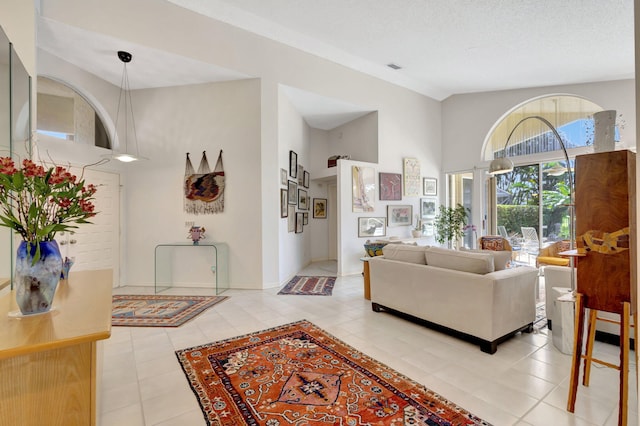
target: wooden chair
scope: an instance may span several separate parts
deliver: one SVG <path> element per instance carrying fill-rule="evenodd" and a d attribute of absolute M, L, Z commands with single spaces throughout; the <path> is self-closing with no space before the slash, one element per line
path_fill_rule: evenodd
<path fill-rule="evenodd" d="M 561 241 L 558 241 L 540 249 L 537 257 L 536 258 L 536 267 L 549 265 L 562 266 L 569 266 L 571 260 L 567 257 L 563 257 L 558 254 L 560 252 L 566 251 L 570 249 L 570 244 L 569 240 L 565 240 Z"/>

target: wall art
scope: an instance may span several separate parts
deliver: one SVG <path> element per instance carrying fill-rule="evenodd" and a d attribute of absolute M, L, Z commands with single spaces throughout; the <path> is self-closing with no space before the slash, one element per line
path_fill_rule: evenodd
<path fill-rule="evenodd" d="M 412 224 L 413 217 L 412 216 L 412 205 L 388 205 L 387 208 L 387 220 L 388 226 L 408 226 Z"/>
<path fill-rule="evenodd" d="M 197 172 L 194 169 L 189 157 L 189 153 L 186 154 L 185 177 L 184 192 L 185 196 L 184 203 L 184 209 L 186 213 L 196 214 L 205 214 L 220 213 L 224 211 L 224 201 L 225 175 L 223 166 L 222 155 L 223 151 L 221 149 L 213 172 L 210 171 L 206 155 L 206 151 L 203 151 L 202 156 Z"/>
<path fill-rule="evenodd" d="M 421 219 L 432 219 L 436 216 L 437 202 L 437 197 L 428 197 L 426 198 L 421 198 Z"/>
<path fill-rule="evenodd" d="M 423 195 L 428 196 L 436 196 L 437 194 L 437 179 L 435 178 L 423 178 Z"/>
<path fill-rule="evenodd" d="M 379 200 L 402 200 L 402 175 L 394 173 L 379 173 L 379 182 L 380 186 L 379 193 Z"/>
<path fill-rule="evenodd" d="M 309 172 L 305 170 L 304 173 L 303 181 L 303 185 L 305 188 L 309 188 L 310 182 L 310 176 Z"/>
<path fill-rule="evenodd" d="M 280 189 L 280 210 L 281 218 L 283 218 L 287 217 L 288 207 L 288 190 L 286 189 Z"/>
<path fill-rule="evenodd" d="M 287 180 L 288 182 L 287 171 L 284 169 L 280 169 L 280 173 L 281 185 L 287 186 Z"/>
<path fill-rule="evenodd" d="M 358 237 L 378 237 L 386 235 L 386 222 L 384 217 L 359 217 L 358 220 Z"/>
<path fill-rule="evenodd" d="M 298 202 L 298 184 L 293 181 L 288 181 L 288 203 L 291 204 L 296 205 Z"/>
<path fill-rule="evenodd" d="M 420 166 L 418 160 L 415 158 L 403 158 L 404 186 L 404 196 L 413 196 L 418 197 L 420 194 Z"/>
<path fill-rule="evenodd" d="M 296 214 L 294 205 L 289 204 L 288 207 L 288 232 L 294 232 L 296 227 L 295 225 L 296 225 L 295 221 L 296 219 L 295 214 Z"/>
<path fill-rule="evenodd" d="M 327 199 L 321 198 L 314 198 L 313 201 L 313 218 L 327 218 Z"/>
<path fill-rule="evenodd" d="M 308 212 L 303 212 L 303 225 L 307 225 L 308 223 Z"/>
<path fill-rule="evenodd" d="M 298 189 L 298 208 L 301 210 L 308 210 L 308 198 L 307 191 L 302 189 Z"/>
<path fill-rule="evenodd" d="M 298 165 L 297 156 L 297 152 L 296 154 L 293 150 L 289 151 L 289 175 L 290 177 L 296 179 L 297 177 Z"/>
<path fill-rule="evenodd" d="M 304 216 L 302 212 L 297 212 L 296 214 L 295 227 L 295 233 L 303 233 Z"/>
<path fill-rule="evenodd" d="M 298 165 L 297 178 L 298 185 L 302 186 L 303 185 L 304 173 L 304 168 L 302 165 Z"/>
<path fill-rule="evenodd" d="M 352 212 L 370 212 L 374 211 L 375 183 L 375 170 L 371 167 L 352 166 Z"/>

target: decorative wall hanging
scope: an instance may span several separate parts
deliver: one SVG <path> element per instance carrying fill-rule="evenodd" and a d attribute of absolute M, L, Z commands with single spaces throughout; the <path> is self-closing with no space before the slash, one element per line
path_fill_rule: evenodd
<path fill-rule="evenodd" d="M 379 173 L 380 190 L 379 195 L 379 200 L 402 200 L 402 178 L 401 174 L 391 173 Z"/>
<path fill-rule="evenodd" d="M 377 237 L 386 235 L 386 222 L 384 217 L 359 217 L 358 220 L 358 237 Z"/>
<path fill-rule="evenodd" d="M 437 178 L 423 178 L 423 195 L 428 196 L 436 196 L 437 194 Z"/>
<path fill-rule="evenodd" d="M 374 211 L 375 181 L 375 170 L 371 167 L 366 167 L 352 166 L 352 212 L 370 212 Z"/>
<path fill-rule="evenodd" d="M 404 158 L 404 196 L 413 196 L 418 197 L 420 194 L 420 166 L 418 160 L 414 158 Z"/>
<path fill-rule="evenodd" d="M 206 151 L 203 151 L 202 158 L 197 173 L 195 172 L 189 157 L 189 153 L 186 154 L 185 181 L 185 197 L 184 208 L 187 213 L 198 214 L 203 214 L 220 213 L 224 211 L 224 198 L 225 176 L 222 159 L 222 149 L 220 151 L 214 171 L 210 172 L 209 166 L 206 155 Z"/>
<path fill-rule="evenodd" d="M 327 199 L 321 198 L 314 198 L 313 201 L 313 218 L 327 218 Z"/>
<path fill-rule="evenodd" d="M 387 208 L 387 220 L 388 226 L 407 226 L 411 225 L 412 221 L 412 205 L 388 205 Z"/>

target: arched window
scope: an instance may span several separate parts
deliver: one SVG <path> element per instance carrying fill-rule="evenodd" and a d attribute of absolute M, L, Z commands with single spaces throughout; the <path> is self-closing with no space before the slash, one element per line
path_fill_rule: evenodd
<path fill-rule="evenodd" d="M 592 145 L 594 133 L 593 114 L 604 109 L 600 106 L 584 98 L 568 95 L 553 95 L 537 98 L 529 101 L 514 108 L 496 123 L 488 135 L 485 144 L 483 159 L 489 161 L 502 156 L 506 141 L 510 133 L 521 119 L 531 116 L 541 116 L 551 122 L 558 131 L 567 149 Z M 523 156 L 561 150 L 559 143 L 545 124 L 538 120 L 528 120 L 520 125 L 515 131 L 507 148 L 507 157 Z M 616 142 L 619 139 L 616 131 Z"/>
<path fill-rule="evenodd" d="M 37 132 L 43 137 L 50 137 L 103 148 L 111 149 L 111 142 L 105 126 L 95 109 L 86 99 L 73 89 L 60 82 L 39 75 L 37 82 Z"/>

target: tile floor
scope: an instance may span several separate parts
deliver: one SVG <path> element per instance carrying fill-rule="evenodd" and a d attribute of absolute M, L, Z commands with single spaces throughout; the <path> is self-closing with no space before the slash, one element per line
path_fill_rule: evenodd
<path fill-rule="evenodd" d="M 520 335 L 500 345 L 496 354 L 490 355 L 481 352 L 478 347 L 385 313 L 374 313 L 363 295 L 362 276 L 338 277 L 332 297 L 277 295 L 278 288 L 260 291 L 248 290 L 228 290 L 224 294 L 232 297 L 179 328 L 172 329 L 113 327 L 111 338 L 104 342 L 103 374 L 100 386 L 99 416 L 102 426 L 174 425 L 178 426 L 205 425 L 201 411 L 173 351 L 304 319 L 310 321 L 363 352 L 390 366 L 495 425 L 616 425 L 618 416 L 618 371 L 594 364 L 590 387 L 579 386 L 575 415 L 566 411 L 571 358 L 557 351 L 546 328 L 537 333 Z M 629 426 L 638 424 L 634 353 L 631 353 Z M 617 365 L 619 356 L 618 347 L 598 342 L 593 355 Z M 299 275 L 330 275 L 336 264 L 330 262 L 312 265 Z M 147 287 L 121 287 L 113 293 L 146 294 L 154 291 Z M 205 289 L 173 289 L 174 294 L 208 294 Z"/>

